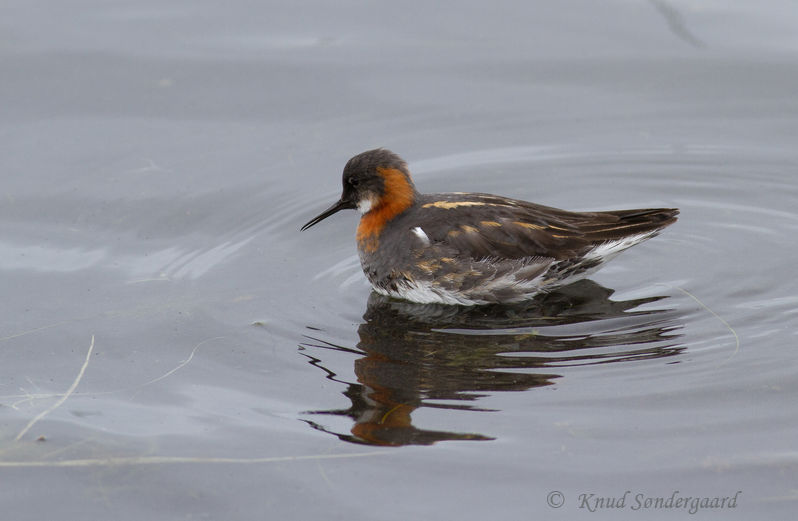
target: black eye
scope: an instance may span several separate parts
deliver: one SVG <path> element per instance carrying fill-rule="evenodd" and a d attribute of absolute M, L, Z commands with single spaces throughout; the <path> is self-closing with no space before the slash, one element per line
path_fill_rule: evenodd
<path fill-rule="evenodd" d="M 357 187 L 359 183 L 359 179 L 358 179 L 354 177 L 351 177 L 347 179 L 347 183 L 351 186 L 353 187 Z"/>

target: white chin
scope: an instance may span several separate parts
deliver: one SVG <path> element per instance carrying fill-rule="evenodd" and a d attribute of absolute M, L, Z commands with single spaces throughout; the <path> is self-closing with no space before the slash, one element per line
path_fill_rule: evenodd
<path fill-rule="evenodd" d="M 358 202 L 357 207 L 358 211 L 362 214 L 366 214 L 370 211 L 372 207 L 372 203 L 371 199 L 362 199 L 362 200 Z"/>

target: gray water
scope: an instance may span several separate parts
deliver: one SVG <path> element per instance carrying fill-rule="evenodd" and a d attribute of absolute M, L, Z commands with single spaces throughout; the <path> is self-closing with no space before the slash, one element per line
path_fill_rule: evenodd
<path fill-rule="evenodd" d="M 0 504 L 7 519 L 426 519 L 594 519 L 689 518 L 692 498 L 728 498 L 722 508 L 701 508 L 696 516 L 721 519 L 789 519 L 798 502 L 798 379 L 797 184 L 798 154 L 798 8 L 789 0 L 759 3 L 667 1 L 436 3 L 142 2 L 6 2 L 0 11 L 0 287 L 3 293 L 0 329 Z M 360 271 L 354 245 L 355 212 L 342 213 L 301 234 L 298 227 L 338 198 L 341 168 L 350 156 L 380 145 L 406 157 L 420 191 L 473 191 L 495 193 L 578 211 L 670 205 L 681 209 L 681 220 L 660 236 L 627 252 L 585 282 L 520 306 L 471 309 L 417 306 L 375 298 Z M 667 507 L 658 498 L 682 498 L 684 505 Z"/>

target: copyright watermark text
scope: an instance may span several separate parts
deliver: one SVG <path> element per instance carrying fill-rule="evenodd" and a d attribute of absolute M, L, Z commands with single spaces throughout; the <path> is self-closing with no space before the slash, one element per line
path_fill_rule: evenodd
<path fill-rule="evenodd" d="M 626 510 L 637 511 L 666 510 L 683 511 L 693 515 L 702 510 L 721 510 L 737 508 L 738 499 L 742 492 L 738 490 L 734 494 L 723 496 L 705 496 L 687 495 L 676 489 L 667 495 L 654 495 L 628 490 L 619 495 L 604 495 L 586 492 L 575 494 L 572 499 L 567 499 L 562 492 L 555 490 L 548 493 L 546 497 L 546 504 L 552 508 L 560 508 L 564 506 L 572 506 L 590 512 L 595 512 L 601 510 Z"/>

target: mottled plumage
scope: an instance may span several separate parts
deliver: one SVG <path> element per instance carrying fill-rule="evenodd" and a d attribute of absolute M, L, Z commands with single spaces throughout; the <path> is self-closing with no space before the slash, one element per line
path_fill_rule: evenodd
<path fill-rule="evenodd" d="M 343 171 L 343 194 L 338 202 L 302 227 L 306 229 L 342 209 L 358 208 L 362 214 L 357 233 L 358 250 L 364 272 L 377 293 L 417 302 L 471 305 L 501 302 L 517 302 L 585 277 L 622 251 L 657 234 L 662 229 L 676 221 L 678 210 L 661 208 L 598 212 L 572 212 L 489 194 L 468 193 L 418 194 L 404 161 L 387 149 L 366 151 L 350 159 Z"/>

